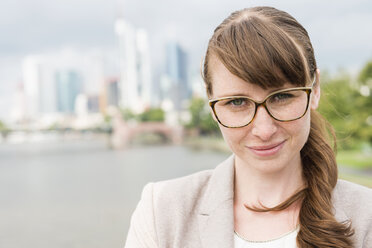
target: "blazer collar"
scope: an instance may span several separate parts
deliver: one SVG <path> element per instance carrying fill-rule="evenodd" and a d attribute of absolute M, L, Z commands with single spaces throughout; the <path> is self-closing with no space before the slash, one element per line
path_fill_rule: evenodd
<path fill-rule="evenodd" d="M 234 157 L 233 155 L 216 167 L 211 176 L 203 199 L 199 213 L 199 232 L 203 247 L 212 247 L 216 248 L 221 247 L 233 247 L 234 243 L 234 221 L 233 208 L 234 186 Z"/>

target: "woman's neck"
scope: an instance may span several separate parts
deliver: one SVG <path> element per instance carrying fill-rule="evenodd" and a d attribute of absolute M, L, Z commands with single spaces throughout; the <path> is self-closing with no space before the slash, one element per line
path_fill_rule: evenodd
<path fill-rule="evenodd" d="M 273 207 L 278 205 L 283 202 L 296 192 L 304 187 L 304 181 L 302 175 L 302 167 L 301 160 L 299 159 L 293 163 L 288 165 L 280 170 L 271 172 L 259 171 L 250 166 L 236 156 L 235 161 L 235 193 L 234 200 L 235 204 L 246 204 L 250 206 L 260 206 L 261 203 L 266 207 Z"/>

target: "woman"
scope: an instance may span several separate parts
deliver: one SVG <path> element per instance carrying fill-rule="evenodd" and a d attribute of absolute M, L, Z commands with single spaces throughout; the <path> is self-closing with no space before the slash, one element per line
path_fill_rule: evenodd
<path fill-rule="evenodd" d="M 319 75 L 312 46 L 306 30 L 289 14 L 271 7 L 256 7 L 234 12 L 217 27 L 209 43 L 205 58 L 203 74 L 212 114 L 219 126 L 225 140 L 233 152 L 232 156 L 212 170 L 169 181 L 148 184 L 144 189 L 141 199 L 132 217 L 126 247 L 237 247 L 372 247 L 372 191 L 367 188 L 337 179 L 337 167 L 334 153 L 327 139 L 328 135 L 325 122 L 316 111 L 320 98 Z"/>

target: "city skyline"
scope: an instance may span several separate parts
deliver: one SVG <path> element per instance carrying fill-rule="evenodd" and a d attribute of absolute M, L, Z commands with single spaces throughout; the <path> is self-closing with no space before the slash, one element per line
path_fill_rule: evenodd
<path fill-rule="evenodd" d="M 286 0 L 278 2 L 272 1 L 221 1 L 217 4 L 208 0 L 201 3 L 195 1 L 181 2 L 162 0 L 152 3 L 144 1 L 123 1 L 114 0 L 106 2 L 96 1 L 59 1 L 51 3 L 39 0 L 30 2 L 2 0 L 0 31 L 4 35 L 0 43 L 0 120 L 6 116 L 11 96 L 15 94 L 17 86 L 21 79 L 21 59 L 29 54 L 51 53 L 65 49 L 77 49 L 83 51 L 98 51 L 113 59 L 117 54 L 117 43 L 113 26 L 116 19 L 121 15 L 136 28 L 142 28 L 147 30 L 154 74 L 164 69 L 166 41 L 170 39 L 177 40 L 189 53 L 189 72 L 191 76 L 198 73 L 200 62 L 208 41 L 214 29 L 231 11 L 255 5 L 270 5 L 287 11 L 300 21 L 309 32 L 314 46 L 319 68 L 334 71 L 341 67 L 355 73 L 372 57 L 372 31 L 363 28 L 366 23 L 372 23 L 372 3 L 363 0 L 353 1 L 303 1 L 299 2 Z M 111 75 L 115 76 L 119 69 L 113 65 L 108 65 L 108 71 L 112 71 Z"/>
<path fill-rule="evenodd" d="M 168 114 L 174 115 L 178 112 L 186 110 L 188 101 L 191 97 L 193 88 L 188 79 L 187 53 L 178 42 L 171 40 L 167 43 L 165 67 L 158 84 L 156 79 L 151 80 L 151 73 L 150 55 L 148 47 L 147 30 L 135 28 L 123 18 L 119 18 L 115 23 L 115 31 L 119 44 L 117 57 L 119 69 L 117 75 L 108 75 L 105 68 L 108 58 L 101 54 L 85 54 L 76 50 L 71 50 L 46 54 L 36 54 L 24 57 L 22 61 L 22 81 L 17 88 L 17 92 L 15 96 L 15 104 L 11 104 L 10 110 L 11 116 L 7 123 L 12 126 L 33 126 L 37 128 L 47 128 L 52 126 L 70 123 L 71 126 L 86 128 L 88 121 L 90 117 L 100 113 L 104 115 L 113 114 L 114 109 L 120 108 L 139 114 L 150 108 L 161 108 Z"/>

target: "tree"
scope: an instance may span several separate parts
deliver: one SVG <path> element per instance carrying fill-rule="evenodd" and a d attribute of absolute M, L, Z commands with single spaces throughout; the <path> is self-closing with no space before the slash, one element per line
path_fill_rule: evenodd
<path fill-rule="evenodd" d="M 203 99 L 199 98 L 193 98 L 189 107 L 189 110 L 191 115 L 191 119 L 190 123 L 189 123 L 191 127 L 196 127 L 196 128 L 200 127 L 203 117 L 205 111 L 204 110 L 205 103 Z"/>
<path fill-rule="evenodd" d="M 10 131 L 10 130 L 0 119 L 0 134 L 4 137 L 2 138 L 6 138 Z"/>
<path fill-rule="evenodd" d="M 5 124 L 0 120 L 0 131 L 6 130 L 7 128 Z"/>
<path fill-rule="evenodd" d="M 361 95 L 359 91 L 355 88 L 351 87 L 350 80 L 348 76 L 343 75 L 335 78 L 329 78 L 328 81 L 324 82 L 322 86 L 322 94 L 319 108 L 319 112 L 325 116 L 328 121 L 332 124 L 335 129 L 339 146 L 345 149 L 356 148 L 363 143 L 368 143 L 372 144 L 372 125 L 368 124 L 368 119 L 371 114 L 372 105 L 371 98 Z"/>
<path fill-rule="evenodd" d="M 165 118 L 165 115 L 163 110 L 159 108 L 152 108 L 145 111 L 138 116 L 139 121 L 144 122 L 164 122 Z"/>
<path fill-rule="evenodd" d="M 365 84 L 369 81 L 367 80 L 372 80 L 372 61 L 369 61 L 363 68 L 359 74 L 359 78 L 358 79 L 360 83 Z"/>
<path fill-rule="evenodd" d="M 192 128 L 196 129 L 203 135 L 215 135 L 220 133 L 219 130 L 217 123 L 214 121 L 212 117 L 208 107 L 205 102 L 206 101 L 201 98 L 193 98 L 190 103 L 189 110 L 191 115 L 191 119 L 190 122 L 185 126 L 188 128 Z"/>
<path fill-rule="evenodd" d="M 122 118 L 126 121 L 136 119 L 136 115 L 129 109 L 121 109 Z"/>
<path fill-rule="evenodd" d="M 364 122 L 359 131 L 361 137 L 362 137 L 366 140 L 372 145 L 372 61 L 369 61 L 363 68 L 359 74 L 359 81 L 361 85 L 361 90 L 367 90 L 358 100 L 356 104 L 362 115 L 360 118 L 364 119 Z"/>

